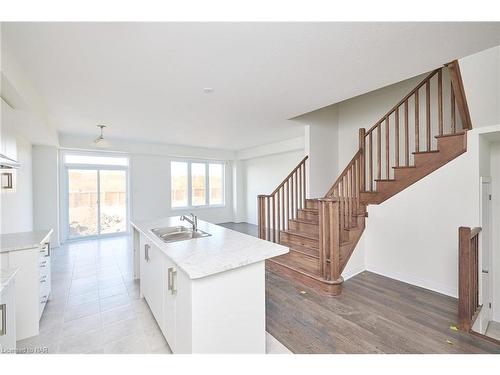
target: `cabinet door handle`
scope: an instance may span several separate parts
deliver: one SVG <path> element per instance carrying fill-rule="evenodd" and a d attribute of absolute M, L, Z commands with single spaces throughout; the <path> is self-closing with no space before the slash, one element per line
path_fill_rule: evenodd
<path fill-rule="evenodd" d="M 150 245 L 149 244 L 145 244 L 144 249 L 145 247 L 145 259 L 148 263 L 150 259 L 149 254 Z"/>
<path fill-rule="evenodd" d="M 50 242 L 48 242 L 46 243 L 47 247 L 47 253 L 46 257 L 50 257 L 51 253 L 51 249 Z"/>
<path fill-rule="evenodd" d="M 0 336 L 3 336 L 7 334 L 6 319 L 7 310 L 6 309 L 6 304 L 1 304 L 0 306 L 1 318 L 0 323 L 1 321 Z"/>
<path fill-rule="evenodd" d="M 171 293 L 171 294 L 175 295 L 177 291 L 176 284 L 176 278 L 177 272 L 175 267 L 171 267 L 169 268 L 168 269 L 168 289 Z"/>

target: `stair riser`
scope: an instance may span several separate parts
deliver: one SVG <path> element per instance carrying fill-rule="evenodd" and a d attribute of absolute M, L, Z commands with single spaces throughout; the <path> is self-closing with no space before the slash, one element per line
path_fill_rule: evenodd
<path fill-rule="evenodd" d="M 466 135 L 458 135 L 456 136 L 444 137 L 438 138 L 438 150 L 441 152 L 447 152 L 449 149 L 453 152 L 462 151 L 466 151 L 467 147 L 467 139 Z"/>
<path fill-rule="evenodd" d="M 333 285 L 324 283 L 325 282 L 320 281 L 289 268 L 276 262 L 269 258 L 266 262 L 266 268 L 278 274 L 303 284 L 312 289 L 328 296 L 337 296 L 341 294 L 342 288 L 342 278 L 338 284 Z"/>
<path fill-rule="evenodd" d="M 287 247 L 292 251 L 296 251 L 307 255 L 316 258 L 320 257 L 319 256 L 319 249 L 315 248 L 308 247 L 288 241 L 282 238 L 281 237 L 280 244 Z"/>
<path fill-rule="evenodd" d="M 317 213 L 313 213 L 306 211 L 300 211 L 299 209 L 298 213 L 298 217 L 300 220 L 304 220 L 313 223 L 319 223 L 319 217 Z"/>
<path fill-rule="evenodd" d="M 307 199 L 306 202 L 306 208 L 313 209 L 318 209 L 318 201 L 316 200 Z"/>
<path fill-rule="evenodd" d="M 281 238 L 286 241 L 297 244 L 302 245 L 318 248 L 319 244 L 319 238 L 318 240 L 314 240 L 307 238 L 287 233 L 281 233 Z"/>
<path fill-rule="evenodd" d="M 291 220 L 289 222 L 289 230 L 296 231 L 300 233 L 310 234 L 311 235 L 318 236 L 319 234 L 319 225 L 317 224 L 299 222 Z"/>

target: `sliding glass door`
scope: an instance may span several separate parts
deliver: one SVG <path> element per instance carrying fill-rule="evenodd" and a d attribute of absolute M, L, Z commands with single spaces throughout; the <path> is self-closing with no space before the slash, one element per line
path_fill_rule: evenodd
<path fill-rule="evenodd" d="M 127 228 L 127 171 L 118 169 L 92 169 L 75 167 L 77 168 L 67 168 L 68 194 L 68 238 L 72 239 L 84 237 L 126 232 Z"/>
<path fill-rule="evenodd" d="M 69 230 L 68 234 L 70 238 L 89 236 L 94 236 L 99 234 L 98 216 L 98 170 L 76 169 L 68 169 L 68 216 Z"/>
<path fill-rule="evenodd" d="M 127 214 L 127 208 L 126 203 L 127 199 L 127 178 L 125 170 L 98 170 L 99 180 L 99 234 L 105 234 L 126 232 Z"/>
<path fill-rule="evenodd" d="M 61 153 L 61 189 L 63 198 L 61 202 L 62 228 L 65 239 L 76 239 L 123 233 L 128 231 L 128 171 L 129 159 L 125 156 L 100 153 L 78 153 L 71 151 Z"/>

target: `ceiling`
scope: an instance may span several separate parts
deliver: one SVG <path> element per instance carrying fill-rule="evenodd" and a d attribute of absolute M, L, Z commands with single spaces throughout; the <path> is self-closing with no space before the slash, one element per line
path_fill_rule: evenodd
<path fill-rule="evenodd" d="M 38 91 L 45 99 L 53 124 L 60 133 L 87 136 L 97 136 L 96 124 L 108 124 L 106 135 L 112 138 L 237 150 L 303 135 L 302 124 L 287 120 L 302 114 L 422 73 L 449 61 L 500 44 L 500 23 L 3 23 L 2 40 Z M 208 87 L 215 89 L 210 95 L 203 91 Z"/>

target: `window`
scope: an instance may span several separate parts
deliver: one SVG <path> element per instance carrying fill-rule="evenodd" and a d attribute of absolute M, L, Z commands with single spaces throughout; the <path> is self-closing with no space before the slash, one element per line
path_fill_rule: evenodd
<path fill-rule="evenodd" d="M 128 157 L 103 156 L 92 155 L 70 154 L 64 154 L 64 160 L 65 164 L 97 165 L 118 166 L 128 167 Z"/>
<path fill-rule="evenodd" d="M 184 207 L 188 206 L 188 163 L 184 162 L 171 162 L 171 201 L 172 207 Z"/>
<path fill-rule="evenodd" d="M 221 162 L 207 162 L 171 161 L 171 204 L 172 208 L 184 208 L 206 206 L 219 206 L 224 205 L 224 164 Z"/>

